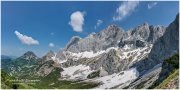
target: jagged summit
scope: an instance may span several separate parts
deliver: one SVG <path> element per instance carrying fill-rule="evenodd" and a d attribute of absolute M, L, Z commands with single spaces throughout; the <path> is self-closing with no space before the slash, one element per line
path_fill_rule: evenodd
<path fill-rule="evenodd" d="M 73 36 L 66 46 L 65 49 L 66 50 L 72 45 L 76 44 L 79 40 L 80 40 L 82 39 L 78 36 Z"/>
<path fill-rule="evenodd" d="M 47 53 L 45 56 L 54 56 L 56 54 L 51 50 L 48 52 Z"/>
<path fill-rule="evenodd" d="M 41 63 L 43 63 L 49 60 L 53 60 L 54 58 L 52 57 L 55 57 L 55 53 L 51 50 L 47 52 L 42 58 Z"/>
<path fill-rule="evenodd" d="M 22 58 L 28 60 L 34 60 L 39 58 L 31 51 L 27 51 L 27 52 L 23 54 L 20 58 Z"/>
<path fill-rule="evenodd" d="M 148 22 L 144 22 L 141 26 L 149 26 Z"/>
<path fill-rule="evenodd" d="M 86 37 L 85 38 L 81 38 L 77 36 L 73 36 L 69 42 L 68 43 L 63 50 L 73 52 L 78 52 L 91 51 L 96 52 L 100 50 L 105 50 L 110 47 L 123 47 L 127 44 L 133 46 L 131 47 L 142 46 L 146 45 L 146 43 L 154 43 L 158 38 L 162 36 L 165 30 L 165 28 L 160 26 L 156 26 L 159 27 L 153 26 L 151 29 L 147 22 L 144 22 L 143 24 L 129 30 L 127 32 L 125 31 L 121 28 L 114 24 L 107 26 L 108 27 L 104 29 L 98 33 L 92 33 Z M 141 44 L 141 45 L 138 44 L 142 43 Z M 139 43 L 136 43 L 137 42 Z M 137 44 L 139 45 L 136 45 Z"/>
<path fill-rule="evenodd" d="M 115 24 L 110 24 L 112 25 L 106 26 L 108 27 L 101 31 L 104 32 L 108 32 L 106 33 L 114 31 L 115 32 L 119 31 L 124 32 L 124 29 Z"/>

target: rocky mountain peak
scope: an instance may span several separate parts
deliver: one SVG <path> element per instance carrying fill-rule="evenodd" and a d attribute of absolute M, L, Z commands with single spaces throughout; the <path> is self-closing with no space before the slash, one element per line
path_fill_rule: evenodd
<path fill-rule="evenodd" d="M 141 26 L 149 26 L 148 22 L 144 22 Z"/>
<path fill-rule="evenodd" d="M 73 36 L 66 46 L 65 49 L 66 50 L 72 45 L 76 44 L 79 40 L 80 40 L 82 39 L 78 36 Z"/>
<path fill-rule="evenodd" d="M 43 63 L 49 60 L 53 60 L 53 57 L 55 57 L 55 53 L 51 50 L 48 52 L 47 53 L 47 54 L 42 57 L 42 61 L 41 62 Z"/>
<path fill-rule="evenodd" d="M 87 36 L 90 38 L 93 38 L 97 35 L 95 34 L 97 33 L 93 32 Z"/>
<path fill-rule="evenodd" d="M 125 36 L 126 32 L 121 28 L 114 24 L 113 24 L 111 25 L 110 25 L 99 33 L 98 34 L 99 39 L 115 39 L 113 40 L 117 39 L 120 39 Z"/>
<path fill-rule="evenodd" d="M 109 33 L 107 32 L 112 32 L 125 31 L 123 29 L 114 24 L 110 25 L 104 30 L 102 31 Z"/>
<path fill-rule="evenodd" d="M 54 55 L 55 53 L 51 50 L 45 55 Z"/>
<path fill-rule="evenodd" d="M 107 27 L 109 29 L 113 28 L 117 28 L 118 26 L 114 24 L 112 24 Z"/>
<path fill-rule="evenodd" d="M 27 51 L 27 52 L 23 54 L 20 58 L 26 59 L 27 60 L 31 60 L 38 59 L 38 57 L 31 51 Z"/>
<path fill-rule="evenodd" d="M 140 73 L 141 72 L 146 69 L 148 70 L 149 69 L 160 63 L 161 63 L 166 59 L 179 52 L 179 26 L 178 15 L 177 15 L 175 20 L 167 27 L 163 35 L 159 38 L 157 38 L 157 39 L 153 45 L 153 46 L 150 53 L 149 52 L 148 58 L 141 61 L 135 64 L 137 67 L 138 65 L 137 69 Z M 143 68 L 141 67 L 144 66 Z M 154 37 L 153 35 L 152 37 Z"/>

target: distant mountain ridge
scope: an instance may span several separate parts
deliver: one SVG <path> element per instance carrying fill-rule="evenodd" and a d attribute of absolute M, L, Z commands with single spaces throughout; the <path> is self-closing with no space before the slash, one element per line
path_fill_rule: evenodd
<path fill-rule="evenodd" d="M 115 25 L 111 25 L 106 28 L 99 33 L 93 33 L 84 38 L 83 39 L 77 36 L 73 37 L 72 38 L 65 47 L 65 48 L 57 53 L 56 58 L 63 59 L 65 59 L 65 57 L 63 54 L 64 51 L 69 51 L 75 53 L 90 51 L 97 52 L 101 50 L 105 50 L 109 48 L 110 47 L 117 47 L 122 48 L 126 46 L 126 45 L 132 48 L 141 47 L 143 47 L 148 44 L 153 44 L 158 38 L 162 36 L 166 29 L 164 26 L 159 26 L 161 25 L 156 26 L 148 25 L 148 23 L 145 23 L 137 27 L 131 29 L 126 32 L 121 28 Z"/>
<path fill-rule="evenodd" d="M 18 57 L 15 56 L 11 56 L 5 55 L 1 55 L 1 59 L 14 59 Z"/>
<path fill-rule="evenodd" d="M 96 88 L 108 89 L 111 88 L 149 88 L 159 77 L 159 73 L 161 73 L 162 64 L 165 59 L 179 52 L 178 41 L 179 43 L 179 13 L 175 19 L 168 27 L 160 26 L 161 25 L 153 26 L 148 24 L 147 22 L 143 24 L 131 29 L 126 32 L 121 28 L 116 25 L 110 25 L 99 33 L 93 33 L 84 38 L 81 38 L 77 36 L 72 37 L 65 47 L 57 53 L 50 51 L 41 58 L 37 57 L 32 51 L 28 51 L 20 57 L 14 60 L 8 65 L 10 66 L 9 71 L 10 75 L 15 75 L 18 77 L 38 78 L 42 78 L 44 79 L 51 75 L 55 76 L 57 80 L 83 81 L 88 82 L 93 82 L 100 83 Z M 51 85 L 57 81 L 52 81 Z"/>
<path fill-rule="evenodd" d="M 107 28 L 103 30 L 99 33 L 95 34 L 96 33 L 93 33 L 83 39 L 80 38 L 76 36 L 72 38 L 68 44 L 66 45 L 65 50 L 66 51 L 76 52 L 81 51 L 79 52 L 94 50 L 92 51 L 104 50 L 108 48 L 109 47 L 114 47 L 118 46 L 121 47 L 125 46 L 120 44 L 121 40 L 123 42 L 129 42 L 129 43 L 133 41 L 134 40 L 142 40 L 142 41 L 154 43 L 158 38 L 162 36 L 166 28 L 163 26 L 157 25 L 159 26 L 149 26 L 148 23 L 145 23 L 137 27 L 131 29 L 126 32 L 121 28 L 115 25 L 111 25 L 107 27 Z M 120 42 L 118 42 L 119 40 Z"/>
<path fill-rule="evenodd" d="M 23 55 L 18 58 L 21 58 L 27 60 L 34 60 L 39 58 L 31 51 L 27 51 L 27 52 L 23 54 Z"/>

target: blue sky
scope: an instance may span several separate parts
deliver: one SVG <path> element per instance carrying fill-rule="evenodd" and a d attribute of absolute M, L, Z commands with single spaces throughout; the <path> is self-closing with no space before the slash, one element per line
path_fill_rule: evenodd
<path fill-rule="evenodd" d="M 137 26 L 147 21 L 151 25 L 161 25 L 168 26 L 174 19 L 176 15 L 179 11 L 178 6 L 179 8 L 178 2 L 168 2 L 163 1 L 155 2 L 147 2 L 143 1 L 139 2 L 119 2 L 115 1 L 99 2 L 34 2 L 30 1 L 28 2 L 1 2 L 1 16 L 2 21 L 1 30 L 1 36 L 2 42 L 1 53 L 5 55 L 19 56 L 29 50 L 35 52 L 38 56 L 42 56 L 50 50 L 57 52 L 58 51 L 65 46 L 72 36 L 76 36 L 85 37 L 89 34 L 93 32 L 99 32 L 111 24 L 115 24 L 127 31 L 129 29 Z"/>

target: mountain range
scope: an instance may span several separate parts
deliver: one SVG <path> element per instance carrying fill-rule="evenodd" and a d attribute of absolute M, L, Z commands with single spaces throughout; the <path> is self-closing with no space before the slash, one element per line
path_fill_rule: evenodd
<path fill-rule="evenodd" d="M 167 27 L 159 25 L 156 26 L 150 25 L 146 22 L 136 27 L 126 31 L 116 25 L 110 25 L 98 33 L 92 33 L 84 38 L 80 38 L 79 36 L 75 36 L 71 38 L 65 47 L 56 53 L 52 51 L 50 51 L 45 55 L 41 58 L 37 57 L 31 50 L 27 52 L 21 56 L 4 64 L 2 62 L 2 70 L 6 72 L 9 76 L 18 79 L 36 79 L 40 80 L 34 85 L 30 85 L 25 83 L 27 89 L 31 87 L 43 89 L 41 88 L 96 88 L 104 89 L 131 88 L 164 88 L 161 83 L 169 77 L 175 71 L 180 69 L 176 65 L 179 61 L 179 22 L 179 13 L 173 22 Z M 174 86 L 168 88 L 178 88 L 178 83 L 171 82 Z M 13 85 L 3 82 L 4 86 L 11 88 Z M 178 82 L 177 75 L 171 79 Z M 24 84 L 20 84 L 18 88 L 22 88 Z M 64 83 L 60 86 L 59 83 Z M 168 83 L 165 84 L 169 85 Z"/>

